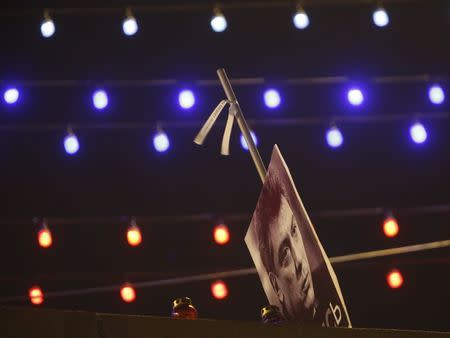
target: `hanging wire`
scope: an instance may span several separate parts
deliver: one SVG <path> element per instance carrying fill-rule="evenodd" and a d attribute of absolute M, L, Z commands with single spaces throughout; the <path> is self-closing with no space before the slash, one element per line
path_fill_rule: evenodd
<path fill-rule="evenodd" d="M 395 255 L 405 254 L 450 247 L 450 239 L 446 240 L 387 249 L 364 252 L 334 257 L 330 257 L 330 262 L 334 265 L 384 257 Z M 134 288 L 146 288 L 176 285 L 216 279 L 228 278 L 245 276 L 257 274 L 256 268 L 239 269 L 195 275 L 156 280 L 139 282 L 133 282 Z M 47 298 L 61 297 L 77 295 L 84 295 L 105 292 L 115 291 L 120 289 L 123 284 L 116 284 L 107 286 L 79 289 L 67 290 L 63 291 L 45 292 L 44 295 Z M 27 296 L 13 296 L 11 297 L 0 298 L 0 303 L 5 303 L 29 300 Z"/>
<path fill-rule="evenodd" d="M 450 81 L 450 76 L 439 74 L 432 75 L 424 72 L 424 74 L 402 75 L 387 75 L 370 77 L 363 79 L 366 83 L 385 84 L 414 84 Z M 281 79 L 277 79 L 276 82 L 281 85 L 305 86 L 342 84 L 351 82 L 354 78 L 347 76 L 317 76 L 315 77 L 296 77 Z M 161 78 L 159 79 L 147 79 L 135 80 L 131 79 L 119 80 L 103 80 L 101 85 L 113 87 L 126 87 L 141 86 L 158 87 L 171 86 L 185 83 L 186 81 L 173 78 Z M 62 87 L 85 86 L 93 86 L 99 82 L 88 79 L 79 80 L 71 79 L 61 79 L 59 80 L 24 80 L 15 82 L 16 86 L 33 87 Z M 269 84 L 273 82 L 273 79 L 262 77 L 249 77 L 247 78 L 233 78 L 229 80 L 233 86 L 245 86 Z M 191 82 L 198 87 L 217 87 L 221 86 L 220 80 L 215 79 L 198 79 Z M 2 80 L 0 84 L 6 85 L 8 81 Z"/>
<path fill-rule="evenodd" d="M 440 204 L 436 205 L 419 206 L 404 208 L 391 208 L 381 207 L 361 208 L 333 209 L 317 211 L 313 211 L 308 214 L 315 219 L 332 219 L 354 217 L 377 216 L 384 216 L 387 210 L 392 211 L 396 215 L 401 217 L 411 215 L 450 213 L 450 204 Z M 162 216 L 135 215 L 134 218 L 142 225 L 161 224 L 168 224 L 210 222 L 216 220 L 217 213 L 195 213 L 193 214 Z M 49 224 L 68 225 L 90 225 L 95 224 L 100 225 L 117 224 L 129 222 L 130 216 L 113 216 L 91 217 L 58 217 L 46 216 L 45 218 Z M 222 213 L 219 215 L 229 223 L 244 222 L 249 222 L 252 216 L 252 213 Z M 42 217 L 35 217 L 33 218 L 6 218 L 0 219 L 0 226 L 5 225 L 32 225 Z"/>
<path fill-rule="evenodd" d="M 441 112 L 416 112 L 396 114 L 384 114 L 362 115 L 355 116 L 347 115 L 335 115 L 311 117 L 291 118 L 269 118 L 247 119 L 248 123 L 253 126 L 272 127 L 324 125 L 328 125 L 331 120 L 339 125 L 346 124 L 390 123 L 401 121 L 411 121 L 415 119 L 426 120 L 445 120 L 450 119 L 450 111 L 445 111 Z M 199 120 L 189 121 L 163 121 L 159 120 L 154 122 L 113 123 L 83 123 L 71 122 L 69 123 L 72 128 L 78 130 L 119 130 L 156 129 L 158 125 L 168 128 L 197 128 L 202 125 L 204 121 Z M 61 123 L 19 124 L 14 124 L 10 123 L 0 125 L 0 131 L 11 132 L 48 132 L 66 130 L 68 123 Z M 221 126 L 225 126 L 225 121 L 217 121 L 216 125 Z"/>
<path fill-rule="evenodd" d="M 198 12 L 209 11 L 214 8 L 214 4 L 203 3 L 195 3 L 187 1 L 183 3 L 173 4 L 137 5 L 132 7 L 134 12 L 145 13 L 184 12 Z M 264 1 L 260 0 L 254 1 L 237 1 L 225 2 L 220 4 L 221 9 L 243 10 L 268 9 L 284 8 L 291 9 L 295 9 L 295 1 L 289 0 L 268 0 Z M 124 7 L 79 8 L 49 8 L 52 14 L 61 15 L 92 14 L 108 14 L 123 13 Z M 311 1 L 305 0 L 304 2 L 310 7 L 328 5 L 359 5 L 362 3 L 370 3 L 370 0 L 319 0 Z M 0 12 L 0 16 L 23 16 L 40 14 L 42 10 L 38 9 L 7 9 Z M 417 3 L 417 0 L 384 0 L 383 4 L 400 3 Z"/>

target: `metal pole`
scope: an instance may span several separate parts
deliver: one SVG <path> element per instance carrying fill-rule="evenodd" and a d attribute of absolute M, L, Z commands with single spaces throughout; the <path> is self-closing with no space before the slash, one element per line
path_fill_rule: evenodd
<path fill-rule="evenodd" d="M 233 90 L 230 83 L 229 79 L 224 69 L 222 68 L 217 70 L 218 77 L 224 90 L 228 100 L 233 104 L 235 104 L 237 109 L 236 116 L 237 121 L 240 129 L 249 148 L 250 153 L 262 182 L 264 183 L 265 177 L 267 172 L 264 164 L 253 140 L 248 126 Z"/>

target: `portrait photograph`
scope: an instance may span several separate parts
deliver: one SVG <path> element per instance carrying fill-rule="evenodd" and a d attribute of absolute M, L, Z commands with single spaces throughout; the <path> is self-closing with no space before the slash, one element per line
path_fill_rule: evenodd
<path fill-rule="evenodd" d="M 296 189 L 288 168 L 278 148 L 275 144 L 265 181 L 256 206 L 245 240 L 259 275 L 264 290 L 270 304 L 278 306 L 286 320 L 328 327 L 351 327 L 351 323 L 335 273 L 322 246 Z"/>

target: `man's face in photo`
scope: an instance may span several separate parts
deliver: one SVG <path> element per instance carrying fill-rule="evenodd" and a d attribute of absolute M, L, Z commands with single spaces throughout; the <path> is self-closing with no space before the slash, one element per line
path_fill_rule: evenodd
<path fill-rule="evenodd" d="M 283 311 L 287 319 L 298 319 L 311 320 L 313 316 L 315 299 L 311 272 L 300 232 L 296 220 L 290 207 L 286 199 L 282 195 L 279 214 L 275 218 L 270 226 L 274 263 L 274 271 L 269 273 L 269 279 L 274 289 L 283 308 Z"/>

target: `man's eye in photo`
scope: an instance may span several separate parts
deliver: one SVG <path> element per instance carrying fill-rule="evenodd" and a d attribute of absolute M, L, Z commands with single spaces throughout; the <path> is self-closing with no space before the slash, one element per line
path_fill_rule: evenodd
<path fill-rule="evenodd" d="M 296 236 L 297 232 L 297 227 L 296 223 L 293 223 L 292 227 L 291 228 L 291 236 Z"/>
<path fill-rule="evenodd" d="M 283 251 L 281 259 L 283 267 L 289 264 L 291 256 L 290 251 L 290 249 L 286 247 Z"/>

